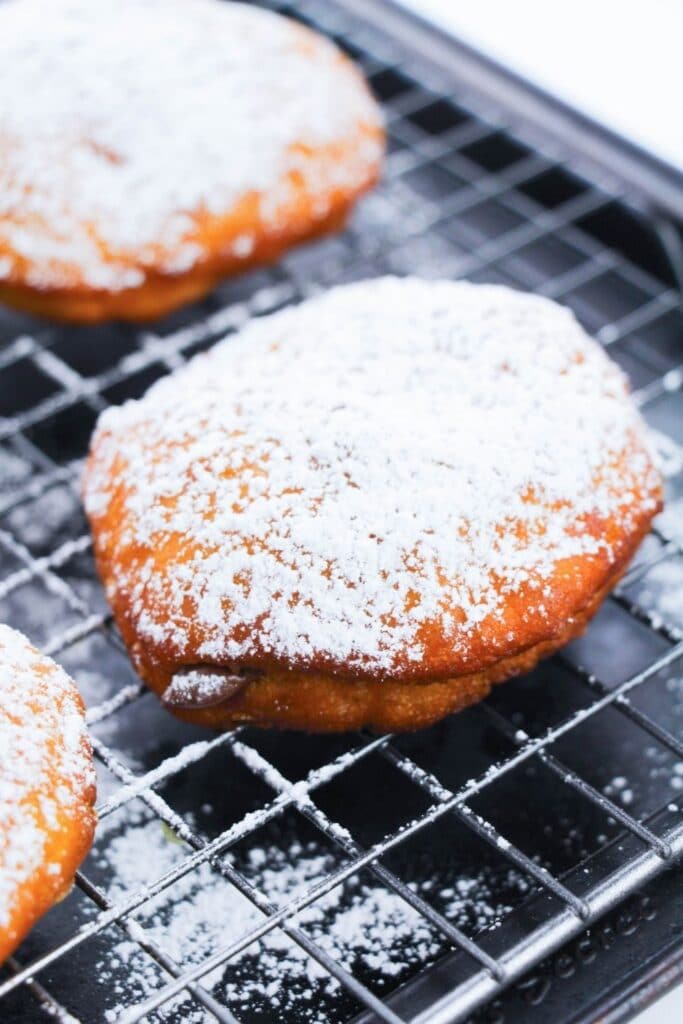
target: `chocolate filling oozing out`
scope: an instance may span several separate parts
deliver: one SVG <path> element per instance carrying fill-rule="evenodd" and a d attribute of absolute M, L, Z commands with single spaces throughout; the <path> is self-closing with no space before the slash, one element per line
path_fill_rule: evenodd
<path fill-rule="evenodd" d="M 250 681 L 263 675 L 262 670 L 251 668 L 231 666 L 223 667 L 211 665 L 186 666 L 176 672 L 161 698 L 163 704 L 169 708 L 190 709 L 215 706 L 231 698 L 241 691 Z"/>

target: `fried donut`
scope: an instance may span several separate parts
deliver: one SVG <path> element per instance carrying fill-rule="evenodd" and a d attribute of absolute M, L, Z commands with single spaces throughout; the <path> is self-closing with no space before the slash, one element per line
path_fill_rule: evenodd
<path fill-rule="evenodd" d="M 97 426 L 85 475 L 84 494 L 100 572 L 120 630 L 139 673 L 173 711 L 189 721 L 225 728 L 241 722 L 315 730 L 418 728 L 485 696 L 492 684 L 532 668 L 538 660 L 579 634 L 628 563 L 661 503 L 661 483 L 649 452 L 645 429 L 622 374 L 567 310 L 549 300 L 496 286 L 388 278 L 347 286 L 255 322 L 151 388 L 144 398 L 104 412 Z"/>
<path fill-rule="evenodd" d="M 22 634 L 0 624 L 0 964 L 13 951 L 38 919 L 70 889 L 75 871 L 91 847 L 94 830 L 95 779 L 90 745 L 85 732 L 83 704 L 74 684 L 59 666 L 36 650 Z"/>
<path fill-rule="evenodd" d="M 137 321 L 158 317 L 207 293 L 223 276 L 276 260 L 288 247 L 341 228 L 354 202 L 378 177 L 384 138 L 379 110 L 358 70 L 333 44 L 298 23 L 250 5 L 207 0 L 9 0 L 0 6 L 0 301 L 35 314 L 66 321 L 92 323 L 112 318 Z"/>

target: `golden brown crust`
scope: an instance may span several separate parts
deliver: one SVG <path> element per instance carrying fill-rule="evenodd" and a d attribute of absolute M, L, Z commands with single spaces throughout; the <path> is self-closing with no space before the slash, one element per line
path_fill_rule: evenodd
<path fill-rule="evenodd" d="M 254 637 L 255 652 L 248 659 L 248 667 L 263 671 L 265 676 L 247 687 L 240 698 L 231 702 L 226 714 L 227 722 L 246 699 L 257 701 L 253 720 L 272 722 L 264 712 L 271 695 L 282 707 L 273 718 L 289 721 L 284 689 L 295 689 L 303 679 L 310 695 L 315 682 L 339 686 L 339 702 L 346 707 L 349 686 L 362 683 L 370 686 L 363 701 L 357 696 L 365 691 L 360 686 L 350 706 L 373 708 L 380 700 L 374 686 L 386 688 L 393 684 L 410 687 L 437 682 L 448 689 L 433 692 L 454 693 L 454 683 L 482 677 L 491 682 L 511 674 L 505 666 L 514 665 L 529 652 L 541 652 L 516 671 L 522 671 L 581 632 L 594 610 L 622 573 L 662 505 L 661 485 L 648 483 L 632 494 L 608 521 L 594 514 L 585 526 L 592 537 L 608 542 L 597 553 L 578 555 L 558 561 L 546 587 L 542 608 L 533 581 L 505 591 L 505 600 L 495 615 L 489 615 L 469 632 L 467 644 L 457 648 L 438 625 L 423 624 L 417 637 L 423 650 L 418 662 L 409 659 L 407 650 L 386 673 L 357 666 L 341 669 L 320 653 L 307 658 L 307 664 L 286 663 L 258 649 L 259 635 Z M 119 628 L 139 674 L 158 692 L 162 692 L 177 669 L 200 662 L 220 667 L 223 662 L 200 657 L 179 658 L 171 640 L 138 635 L 138 610 L 131 606 L 127 590 L 116 585 L 117 579 L 133 575 L 142 554 L 134 543 L 122 552 L 119 541 L 122 536 L 134 536 L 135 516 L 128 502 L 133 492 L 125 459 L 120 458 L 111 469 L 115 487 L 105 516 L 91 515 L 98 571 L 107 592 Z M 153 552 L 155 572 L 161 579 L 175 563 L 191 563 L 192 547 L 187 547 L 185 538 L 171 535 L 158 543 Z M 189 626 L 189 649 L 199 651 L 206 636 L 200 623 Z M 198 718 L 214 725 L 222 716 L 201 711 Z M 86 479 L 99 457 L 97 443 L 90 454 Z M 624 451 L 616 471 L 625 475 L 630 453 Z M 242 473 L 258 473 L 258 463 L 244 460 Z M 567 624 L 578 623 L 576 632 L 563 639 Z M 251 706 L 244 705 L 245 714 L 252 714 Z M 300 721 L 310 720 L 306 712 Z"/>
<path fill-rule="evenodd" d="M 618 581 L 649 528 L 649 517 L 632 537 L 608 576 L 579 609 L 564 620 L 558 619 L 549 635 L 532 643 L 525 651 L 483 664 L 481 669 L 446 678 L 363 679 L 337 676 L 314 671 L 302 672 L 271 665 L 262 677 L 247 682 L 237 695 L 219 705 L 193 710 L 169 708 L 173 714 L 184 721 L 217 729 L 228 729 L 241 724 L 318 732 L 346 731 L 367 726 L 378 732 L 412 731 L 430 726 L 445 717 L 485 698 L 493 685 L 532 670 L 538 662 L 582 634 L 606 597 Z M 172 662 L 165 665 L 145 659 L 145 649 L 129 632 L 127 638 L 136 667 L 147 684 L 161 697 L 178 667 Z M 126 638 L 127 630 L 119 617 Z"/>
<path fill-rule="evenodd" d="M 341 230 L 355 204 L 378 180 L 380 168 L 379 157 L 365 176 L 352 187 L 335 187 L 325 198 L 326 214 L 320 215 L 320 195 L 312 196 L 301 181 L 289 179 L 291 198 L 276 225 L 264 223 L 257 214 L 261 197 L 257 192 L 247 196 L 228 214 L 221 216 L 198 215 L 192 241 L 200 247 L 204 255 L 198 263 L 185 273 L 171 274 L 145 267 L 143 284 L 120 290 L 95 289 L 84 282 L 75 266 L 70 287 L 42 288 L 25 283 L 34 268 L 29 260 L 21 260 L 0 243 L 0 258 L 8 255 L 21 270 L 9 280 L 0 280 L 0 302 L 33 315 L 73 324 L 95 324 L 114 319 L 136 322 L 152 321 L 204 297 L 223 279 L 276 261 L 292 247 Z M 351 151 L 369 141 L 383 147 L 383 132 L 377 127 L 363 126 L 354 141 L 310 156 L 311 164 L 348 159 Z M 249 256 L 235 255 L 234 241 L 244 235 L 254 240 Z M 131 259 L 131 269 L 139 269 Z"/>
<path fill-rule="evenodd" d="M 189 12 L 183 3 L 169 2 L 163 32 L 145 7 L 128 1 L 115 11 L 103 5 L 57 5 L 44 15 L 34 0 L 20 0 L 0 12 L 0 49 L 6 68 L 2 82 L 15 100 L 0 119 L 0 301 L 34 314 L 72 323 L 95 323 L 114 318 L 135 321 L 153 320 L 205 295 L 223 278 L 277 260 L 288 248 L 340 229 L 354 204 L 377 180 L 385 141 L 380 112 L 362 75 L 349 58 L 320 35 L 284 17 L 242 5 L 203 0 Z M 25 34 L 39 65 L 49 66 L 50 86 L 39 95 L 21 87 L 25 50 L 15 41 Z M 90 93 L 73 84 L 97 75 L 99 86 Z"/>
<path fill-rule="evenodd" d="M 45 822 L 46 838 L 44 850 L 44 860 L 36 869 L 29 880 L 17 890 L 10 924 L 6 930 L 0 929 L 0 965 L 15 950 L 37 922 L 47 911 L 67 895 L 72 887 L 75 873 L 89 852 L 93 841 L 96 819 L 94 811 L 95 789 L 91 786 L 88 792 L 84 793 L 84 808 L 78 815 L 62 816 L 55 825 L 49 826 Z M 38 793 L 32 802 L 37 811 Z M 54 870 L 54 865 L 58 865 L 58 870 Z"/>
<path fill-rule="evenodd" d="M 84 706 L 75 685 L 58 666 L 31 647 L 22 635 L 0 625 L 0 689 L 4 702 L 0 709 L 0 735 L 5 748 L 0 754 L 0 774 L 5 802 L 0 820 L 0 963 L 6 959 L 45 912 L 68 893 L 77 869 L 91 847 L 95 826 L 95 789 L 91 747 L 84 729 Z"/>

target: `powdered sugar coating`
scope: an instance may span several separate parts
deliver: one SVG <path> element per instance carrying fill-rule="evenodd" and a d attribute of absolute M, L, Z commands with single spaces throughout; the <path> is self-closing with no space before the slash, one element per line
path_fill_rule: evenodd
<path fill-rule="evenodd" d="M 71 856 L 66 835 L 77 817 L 91 814 L 86 795 L 96 783 L 85 732 L 83 709 L 72 681 L 59 666 L 33 648 L 24 636 L 4 625 L 0 625 L 0 938 L 11 943 L 13 923 L 22 887 L 41 869 L 56 880 L 57 893 L 62 882 L 62 863 L 44 864 L 48 842 L 56 842 Z M 35 901 L 39 904 L 46 896 L 42 892 Z"/>
<path fill-rule="evenodd" d="M 319 147 L 353 138 L 361 124 L 379 124 L 379 114 L 359 74 L 331 43 L 286 19 L 251 6 L 207 0 L 39 0 L 8 0 L 0 9 L 0 276 L 11 279 L 22 261 L 26 282 L 38 288 L 69 286 L 76 266 L 89 287 L 118 290 L 141 285 L 148 265 L 174 275 L 190 270 L 202 257 L 193 219 L 196 213 L 223 214 L 249 192 L 260 191 L 260 220 L 277 224 L 281 205 L 288 200 L 283 179 L 291 170 L 304 174 L 311 194 L 320 196 L 322 218 L 329 187 L 364 182 L 380 148 L 369 140 L 347 159 L 308 166 L 297 147 Z M 241 235 L 231 243 L 235 256 L 249 256 L 254 239 Z"/>
<path fill-rule="evenodd" d="M 623 537 L 657 507 L 658 485 L 639 416 L 628 397 L 625 378 L 567 310 L 548 300 L 494 286 L 388 278 L 350 285 L 248 325 L 236 339 L 226 340 L 183 370 L 155 384 L 143 399 L 102 414 L 83 492 L 114 609 L 122 608 L 146 651 L 162 648 L 183 663 L 259 662 L 264 656 L 282 664 L 384 675 L 418 672 L 425 653 L 425 630 L 438 633 L 443 648 L 466 653 L 477 635 L 499 619 L 512 594 L 524 592 L 529 614 L 542 619 L 554 599 L 555 575 L 563 560 L 586 556 L 609 567 L 614 539 Z M 499 640 L 512 653 L 523 640 L 524 621 Z"/>

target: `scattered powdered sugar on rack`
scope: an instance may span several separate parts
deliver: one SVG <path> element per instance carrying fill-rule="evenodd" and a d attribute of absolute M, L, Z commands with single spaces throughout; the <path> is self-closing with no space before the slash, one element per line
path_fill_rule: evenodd
<path fill-rule="evenodd" d="M 48 833 L 67 829 L 71 821 L 87 809 L 86 795 L 95 781 L 86 741 L 83 711 L 79 705 L 74 685 L 62 669 L 31 646 L 24 636 L 4 625 L 0 625 L 0 931 L 7 932 L 16 904 L 18 891 L 44 863 Z M 60 875 L 61 864 L 49 864 L 46 871 Z"/>
<path fill-rule="evenodd" d="M 632 803 L 634 798 L 633 788 L 629 784 L 627 778 L 623 776 L 614 776 L 610 781 L 603 786 L 603 793 L 608 797 L 620 804 L 626 807 Z"/>
<path fill-rule="evenodd" d="M 295 920 L 325 951 L 356 974 L 365 974 L 377 986 L 393 987 L 448 948 L 420 915 L 396 895 L 364 876 L 353 877 L 299 914 Z M 238 954 L 225 968 L 214 969 L 202 983 L 240 1017 L 243 1010 L 250 1019 L 273 1019 L 328 1023 L 341 1015 L 339 984 L 282 932 L 276 930 Z M 259 911 L 209 865 L 203 864 L 136 912 L 137 923 L 178 963 L 187 967 L 198 963 L 215 950 L 231 944 L 263 920 Z M 303 842 L 275 829 L 263 836 L 263 844 L 231 852 L 230 861 L 278 907 L 291 900 L 339 865 L 339 855 L 321 841 Z M 142 808 L 129 806 L 125 812 L 133 817 L 123 834 L 116 834 L 116 822 L 105 820 L 96 854 L 98 867 L 111 878 L 110 898 L 117 899 L 149 882 L 151 866 L 158 875 L 186 857 L 184 846 L 169 841 L 159 824 Z M 452 880 L 424 877 L 410 887 L 438 903 L 451 920 L 471 931 L 495 926 L 528 891 L 528 880 L 505 866 L 502 875 L 485 866 L 477 876 L 461 875 Z M 128 938 L 122 938 L 98 965 L 99 975 L 118 996 L 121 1005 L 108 1007 L 105 1019 L 114 1022 L 131 1003 L 131 985 L 141 999 L 159 985 L 159 972 Z M 197 1005 L 178 998 L 161 1009 L 154 1020 L 198 1023 L 209 1018 Z"/>
<path fill-rule="evenodd" d="M 674 764 L 671 780 L 671 785 L 673 789 L 678 791 L 683 790 L 683 761 L 679 761 Z"/>
<path fill-rule="evenodd" d="M 189 270 L 203 254 L 193 235 L 195 214 L 226 214 L 248 193 L 261 192 L 260 217 L 273 223 L 289 197 L 284 179 L 291 172 L 302 174 L 324 217 L 330 189 L 364 184 L 381 148 L 367 136 L 343 159 L 307 161 L 311 149 L 355 139 L 361 125 L 378 125 L 380 115 L 360 76 L 332 44 L 291 21 L 247 5 L 206 0 L 54 0 L 10 0 L 0 6 L 0 253 L 3 241 L 9 246 L 0 263 L 0 277 L 12 276 L 14 253 L 29 262 L 29 284 L 54 287 L 69 281 L 70 268 L 77 265 L 89 285 L 114 290 L 141 285 L 146 264 L 173 274 Z M 230 245 L 235 256 L 248 257 L 254 240 L 242 233 Z"/>
<path fill-rule="evenodd" d="M 0 483 L 3 493 L 11 495 L 14 488 L 25 482 L 31 475 L 32 467 L 29 461 L 4 448 L 0 448 Z"/>
<path fill-rule="evenodd" d="M 683 557 L 677 556 L 657 562 L 646 574 L 638 587 L 638 598 L 640 602 L 675 631 L 683 640 Z"/>
<path fill-rule="evenodd" d="M 529 588 L 528 613 L 544 617 L 549 580 L 561 558 L 610 554 L 608 542 L 588 529 L 596 516 L 610 518 L 626 535 L 634 520 L 655 507 L 657 478 L 650 461 L 642 423 L 627 395 L 624 377 L 565 309 L 547 300 L 493 286 L 387 278 L 350 285 L 248 325 L 243 331 L 153 387 L 143 399 L 102 414 L 83 491 L 97 544 L 111 566 L 110 601 L 122 594 L 138 635 L 149 648 L 158 643 L 178 657 L 220 663 L 266 654 L 302 666 L 319 657 L 342 670 L 355 667 L 391 675 L 400 659 L 419 667 L 422 652 L 420 629 L 434 623 L 454 652 L 467 652 L 473 634 L 521 587 Z M 113 500 L 122 499 L 114 521 L 103 522 Z M 175 543 L 180 556 L 157 557 Z M 514 649 L 515 633 L 502 639 Z"/>
<path fill-rule="evenodd" d="M 669 499 L 663 511 L 660 515 L 658 521 L 668 537 L 683 545 L 683 496 L 678 495 Z"/>

